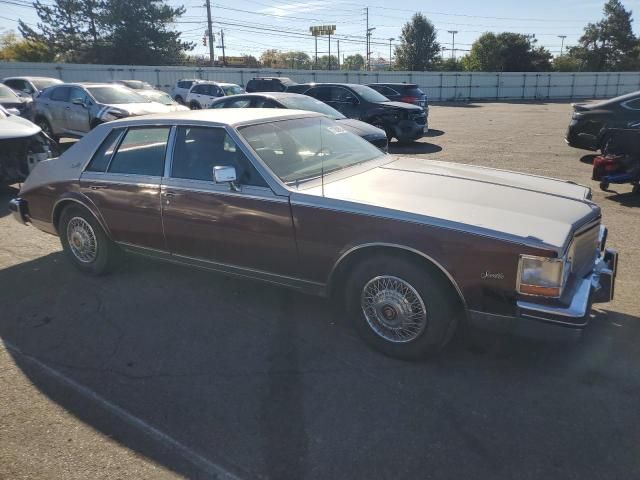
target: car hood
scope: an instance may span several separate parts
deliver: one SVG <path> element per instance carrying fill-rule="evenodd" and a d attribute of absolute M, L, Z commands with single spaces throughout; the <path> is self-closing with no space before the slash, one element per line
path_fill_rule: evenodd
<path fill-rule="evenodd" d="M 389 108 L 408 110 L 414 111 L 417 113 L 422 112 L 422 107 L 413 104 L 401 102 L 393 101 L 386 102 L 380 103 L 381 106 Z"/>
<path fill-rule="evenodd" d="M 376 136 L 385 137 L 386 133 L 381 129 L 369 124 L 358 120 L 345 118 L 336 120 L 342 126 L 348 130 L 362 137 Z"/>
<path fill-rule="evenodd" d="M 600 217 L 600 208 L 586 199 L 590 192 L 588 188 L 565 181 L 475 166 L 403 157 L 396 157 L 391 162 L 348 176 L 343 172 L 326 177 L 323 186 L 315 185 L 304 192 L 347 202 L 353 205 L 370 206 L 374 215 L 395 215 L 393 211 L 401 212 L 399 218 L 463 230 L 469 230 L 482 235 L 505 237 L 509 240 L 551 248 L 559 252 L 565 249 L 572 231 L 586 223 Z"/>
<path fill-rule="evenodd" d="M 144 103 L 134 103 L 120 104 L 108 105 L 111 107 L 117 108 L 126 111 L 131 115 L 142 115 L 154 113 L 167 113 L 173 111 L 170 106 L 165 105 L 155 102 L 146 102 Z"/>
<path fill-rule="evenodd" d="M 34 135 L 40 132 L 41 130 L 38 126 L 26 119 L 15 115 L 10 115 L 5 118 L 0 119 L 0 140 L 26 137 Z"/>

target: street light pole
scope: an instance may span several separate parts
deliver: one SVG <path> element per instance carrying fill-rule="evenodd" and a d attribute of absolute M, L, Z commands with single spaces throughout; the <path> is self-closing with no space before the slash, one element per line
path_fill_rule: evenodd
<path fill-rule="evenodd" d="M 451 57 L 455 59 L 455 35 L 459 32 L 455 30 L 449 30 L 448 33 L 452 34 L 452 53 Z"/>
<path fill-rule="evenodd" d="M 390 43 L 396 39 L 394 38 L 389 38 L 389 70 L 393 69 L 392 68 L 392 43 Z"/>
<path fill-rule="evenodd" d="M 564 55 L 563 54 L 563 50 L 564 42 L 567 37 L 566 35 L 558 35 L 558 39 L 559 37 L 561 40 L 561 47 L 560 56 Z"/>

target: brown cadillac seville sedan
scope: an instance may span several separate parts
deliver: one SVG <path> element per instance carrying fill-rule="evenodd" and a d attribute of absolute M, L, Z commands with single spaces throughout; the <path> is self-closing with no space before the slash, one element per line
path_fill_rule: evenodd
<path fill-rule="evenodd" d="M 450 339 L 457 325 L 468 318 L 483 323 L 505 318 L 518 326 L 551 324 L 558 329 L 578 330 L 586 326 L 592 302 L 607 302 L 613 297 L 617 252 L 605 248 L 606 234 L 599 207 L 590 201 L 590 189 L 568 182 L 490 169 L 385 154 L 331 120 L 316 113 L 269 109 L 225 109 L 159 114 L 101 124 L 59 158 L 43 161 L 34 169 L 11 204 L 17 219 L 59 237 L 70 260 L 83 271 L 97 275 L 110 269 L 121 250 L 272 283 L 344 301 L 358 332 L 372 345 L 387 354 L 412 359 L 441 349 Z"/>

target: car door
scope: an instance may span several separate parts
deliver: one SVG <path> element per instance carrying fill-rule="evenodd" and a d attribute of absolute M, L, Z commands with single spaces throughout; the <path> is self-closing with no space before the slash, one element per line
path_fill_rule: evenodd
<path fill-rule="evenodd" d="M 105 221 L 113 239 L 123 244 L 155 250 L 165 251 L 161 214 L 160 186 L 164 168 L 165 156 L 170 127 L 132 127 L 115 129 L 108 135 L 81 176 L 80 180 L 81 190 L 95 204 Z"/>
<path fill-rule="evenodd" d="M 345 87 L 337 86 L 332 86 L 330 92 L 330 96 L 331 100 L 327 103 L 347 117 L 350 118 L 359 118 L 359 106 L 360 102 L 355 93 Z"/>
<path fill-rule="evenodd" d="M 68 130 L 66 111 L 68 104 L 71 87 L 65 86 L 57 87 L 50 94 L 48 99 L 43 99 L 43 104 L 50 114 L 53 131 L 57 134 L 60 133 L 67 132 Z"/>
<path fill-rule="evenodd" d="M 72 87 L 70 91 L 69 101 L 65 109 L 66 124 L 69 131 L 77 135 L 83 135 L 90 130 L 89 97 L 83 89 L 78 87 Z"/>
<path fill-rule="evenodd" d="M 273 275 L 295 276 L 297 269 L 297 253 L 288 196 L 276 196 L 248 158 L 248 152 L 236 142 L 226 129 L 219 127 L 178 126 L 176 132 L 169 176 L 163 179 L 162 192 L 162 216 L 167 246 L 170 252 L 186 261 L 197 261 L 219 266 L 224 265 L 236 272 L 249 270 L 267 273 Z M 230 188 L 230 184 L 216 184 L 213 180 L 213 166 L 235 166 L 237 174 L 237 189 Z"/>

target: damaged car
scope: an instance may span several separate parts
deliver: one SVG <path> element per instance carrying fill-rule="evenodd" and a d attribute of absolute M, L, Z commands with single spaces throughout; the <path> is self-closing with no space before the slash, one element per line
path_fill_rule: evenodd
<path fill-rule="evenodd" d="M 24 181 L 37 163 L 53 156 L 56 152 L 52 140 L 45 135 L 37 125 L 19 116 L 17 110 L 0 107 L 0 185 L 7 185 Z"/>

